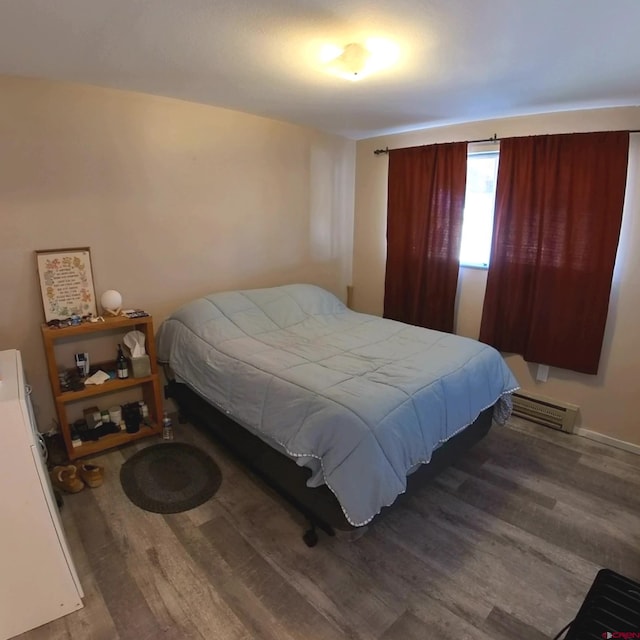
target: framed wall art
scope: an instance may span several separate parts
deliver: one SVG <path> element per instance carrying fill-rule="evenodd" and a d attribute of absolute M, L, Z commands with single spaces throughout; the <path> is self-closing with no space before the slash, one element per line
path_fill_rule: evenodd
<path fill-rule="evenodd" d="M 97 316 L 97 311 L 90 253 L 90 248 L 74 248 L 36 251 L 36 256 L 39 280 L 46 322 L 53 320 L 65 319 L 73 315 L 84 316 L 90 314 Z"/>

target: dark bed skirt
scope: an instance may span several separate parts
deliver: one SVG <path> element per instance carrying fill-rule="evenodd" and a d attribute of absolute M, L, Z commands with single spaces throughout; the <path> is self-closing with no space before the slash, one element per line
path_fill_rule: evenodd
<path fill-rule="evenodd" d="M 307 468 L 298 466 L 294 461 L 270 446 L 211 405 L 186 385 L 172 381 L 167 386 L 167 395 L 176 401 L 183 416 L 195 425 L 202 426 L 224 445 L 253 472 L 289 502 L 315 525 L 331 534 L 332 529 L 347 530 L 357 529 L 347 521 L 335 496 L 326 486 L 311 488 L 305 485 L 312 472 Z M 452 438 L 435 451 L 429 464 L 422 465 L 419 469 L 408 477 L 407 494 L 417 489 L 446 467 L 487 434 L 492 424 L 493 406 L 481 413 L 474 423 Z"/>

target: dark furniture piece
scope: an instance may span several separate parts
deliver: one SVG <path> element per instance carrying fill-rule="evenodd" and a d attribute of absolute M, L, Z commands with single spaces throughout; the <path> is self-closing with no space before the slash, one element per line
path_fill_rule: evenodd
<path fill-rule="evenodd" d="M 604 638 L 640 638 L 640 584 L 609 569 L 602 569 L 598 573 L 575 619 L 571 624 L 564 640 L 588 640 Z"/>
<path fill-rule="evenodd" d="M 291 504 L 308 519 L 311 526 L 302 537 L 308 546 L 314 546 L 318 541 L 316 527 L 330 535 L 334 535 L 335 529 L 347 531 L 357 529 L 348 523 L 336 498 L 326 485 L 312 488 L 305 485 L 311 474 L 309 469 L 299 466 L 291 459 L 277 451 L 214 407 L 184 384 L 170 381 L 165 390 L 166 395 L 177 402 L 181 415 L 192 423 L 203 427 L 225 446 L 253 472 Z M 434 451 L 431 462 L 422 466 L 408 477 L 407 493 L 414 491 L 443 469 L 488 433 L 492 423 L 493 407 L 482 412 L 475 422 Z M 384 514 L 386 507 L 377 518 Z"/>

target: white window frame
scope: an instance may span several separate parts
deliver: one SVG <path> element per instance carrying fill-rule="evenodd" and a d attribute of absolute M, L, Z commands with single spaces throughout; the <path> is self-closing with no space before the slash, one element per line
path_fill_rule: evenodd
<path fill-rule="evenodd" d="M 477 143 L 469 145 L 467 160 L 473 156 L 493 154 L 497 154 L 499 159 L 499 143 Z M 468 268 L 481 269 L 487 270 L 489 265 L 491 242 L 491 238 L 493 230 L 493 211 L 490 219 L 491 231 L 489 237 L 489 245 L 487 248 L 487 262 L 476 262 L 467 260 L 463 260 L 462 252 L 463 248 L 462 239 L 461 242 L 461 251 L 459 259 L 459 263 L 460 267 Z M 463 218 L 463 239 L 465 227 Z M 495 190 L 494 195 L 493 203 L 495 207 Z M 496 166 L 496 184 L 497 182 L 497 164 Z M 465 198 L 466 201 L 466 193 Z"/>

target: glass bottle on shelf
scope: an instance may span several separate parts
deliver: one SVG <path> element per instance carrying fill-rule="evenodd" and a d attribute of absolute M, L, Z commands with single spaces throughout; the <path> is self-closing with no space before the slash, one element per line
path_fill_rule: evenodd
<path fill-rule="evenodd" d="M 125 379 L 129 377 L 128 370 L 128 366 L 127 361 L 123 353 L 122 348 L 120 344 L 118 344 L 118 353 L 116 363 L 116 374 L 118 379 Z"/>

